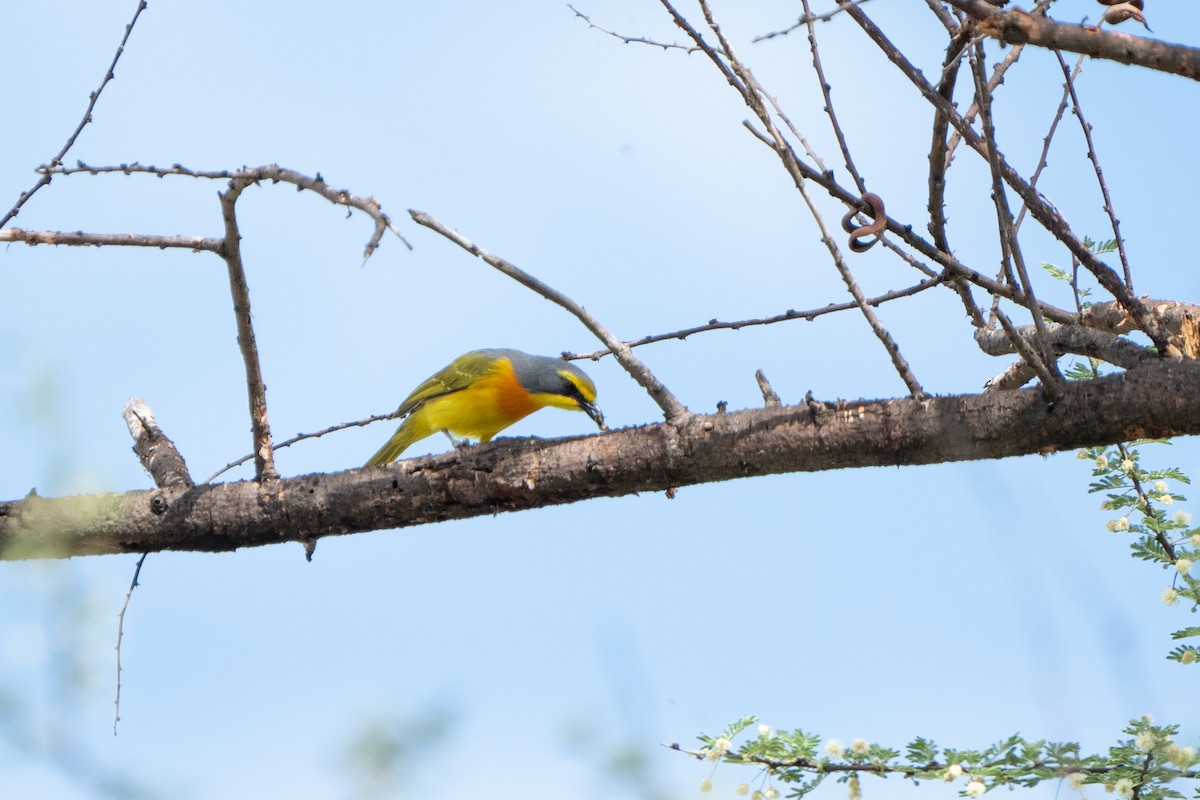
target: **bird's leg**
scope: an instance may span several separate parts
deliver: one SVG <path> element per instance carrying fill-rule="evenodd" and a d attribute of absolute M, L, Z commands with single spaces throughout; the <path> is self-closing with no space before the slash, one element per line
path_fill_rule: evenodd
<path fill-rule="evenodd" d="M 457 439 L 452 436 L 449 431 L 444 429 L 441 431 L 445 434 L 452 444 L 454 448 L 461 449 L 470 446 L 470 442 L 465 438 L 461 439 Z"/>

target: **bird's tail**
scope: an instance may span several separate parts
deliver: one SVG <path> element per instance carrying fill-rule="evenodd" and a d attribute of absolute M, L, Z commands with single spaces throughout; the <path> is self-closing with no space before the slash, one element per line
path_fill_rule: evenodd
<path fill-rule="evenodd" d="M 391 462 L 395 460 L 413 443 L 428 436 L 432 433 L 427 424 L 422 425 L 423 419 L 420 414 L 414 414 L 405 420 L 382 448 L 366 462 L 365 467 L 370 467 Z"/>

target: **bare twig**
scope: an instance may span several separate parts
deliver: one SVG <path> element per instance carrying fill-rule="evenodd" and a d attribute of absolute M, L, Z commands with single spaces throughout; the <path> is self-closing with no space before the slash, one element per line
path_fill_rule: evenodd
<path fill-rule="evenodd" d="M 252 324 L 249 293 L 240 251 L 240 238 L 235 209 L 237 198 L 252 181 L 245 179 L 230 180 L 228 191 L 219 194 L 225 229 L 225 240 L 221 255 L 227 265 L 238 333 L 238 342 L 243 358 L 247 380 L 249 408 L 254 444 L 256 481 L 267 482 L 278 479 L 279 475 L 274 465 L 265 395 L 265 387 Z"/>
<path fill-rule="evenodd" d="M 937 18 L 943 25 L 949 35 L 953 37 L 961 27 L 958 21 L 944 6 L 940 0 L 926 0 L 927 5 Z"/>
<path fill-rule="evenodd" d="M 223 243 L 222 239 L 206 237 L 144 234 L 112 234 L 54 231 L 30 231 L 18 228 L 0 229 L 0 242 L 22 242 L 32 246 L 40 245 L 73 246 L 108 246 L 141 247 L 164 249 L 176 248 L 219 253 Z"/>
<path fill-rule="evenodd" d="M 424 212 L 410 209 L 410 214 L 415 222 L 436 232 L 538 294 L 562 307 L 582 322 L 613 354 L 616 359 L 637 382 L 643 386 L 663 411 L 667 421 L 673 425 L 682 425 L 691 418 L 690 412 L 626 346 L 578 303 L 507 261 L 480 248 L 463 235 L 450 229 Z"/>
<path fill-rule="evenodd" d="M 1024 44 L 1017 44 L 1007 53 L 1002 61 L 996 65 L 988 82 L 989 94 L 994 93 L 1002 83 L 1005 74 L 1018 60 L 1024 48 Z M 1055 0 L 1038 0 L 1029 13 L 1034 16 L 1043 16 Z M 962 26 L 959 30 L 965 39 L 969 38 L 969 46 L 974 46 L 984 35 L 978 34 L 969 26 Z M 947 167 L 961 138 L 957 132 L 951 138 L 947 152 Z M 968 123 L 972 123 L 979 110 L 978 103 L 974 101 L 963 116 Z M 956 59 L 960 59 L 966 48 L 957 53 Z M 938 0 L 930 0 L 930 4 L 940 6 Z M 952 35 L 956 29 L 951 29 Z"/>
<path fill-rule="evenodd" d="M 1025 295 L 1036 303 L 1033 285 L 1027 271 L 1000 170 L 1000 153 L 996 139 L 991 110 L 991 101 L 983 66 L 983 49 L 981 41 L 975 47 L 970 60 L 975 83 L 988 159 L 992 178 L 992 194 L 997 216 L 999 235 L 1006 273 L 1008 269 L 1010 257 Z M 1032 310 L 1041 368 L 1031 362 L 1048 391 L 1056 391 L 1063 380 L 1058 370 L 1055 358 L 1046 334 L 1046 323 L 1041 315 Z M 1011 329 L 998 309 L 994 310 L 1007 333 Z M 1023 357 L 1027 350 L 1016 343 Z"/>
<path fill-rule="evenodd" d="M 696 52 L 700 48 L 676 43 L 666 43 L 639 36 L 628 36 L 595 23 L 589 16 L 581 12 L 572 5 L 567 3 L 568 8 L 579 18 L 586 22 L 589 28 L 594 29 L 618 39 L 627 44 L 633 43 L 649 45 L 667 50 L 676 49 L 689 53 Z"/>
<path fill-rule="evenodd" d="M 1068 75 L 1060 101 L 1047 133 L 1043 140 L 1043 146 L 1037 163 L 1029 181 L 1031 187 L 1035 187 L 1048 163 L 1049 150 L 1054 136 L 1066 110 L 1070 95 L 1070 89 L 1069 85 L 1078 74 L 1082 67 L 1084 57 L 1080 56 L 1073 71 Z M 1028 208 L 1023 203 L 1015 223 L 1015 228 L 1019 230 Z"/>
<path fill-rule="evenodd" d="M 118 615 L 118 628 L 116 646 L 116 667 L 117 675 L 114 720 L 113 733 L 117 735 L 117 727 L 120 720 L 120 707 L 122 683 L 122 648 L 124 632 L 124 622 L 134 591 L 139 584 L 138 580 L 143 565 L 149 553 L 142 553 L 137 562 L 131 583 L 123 602 L 122 607 Z"/>
<path fill-rule="evenodd" d="M 747 88 L 741 79 L 724 59 L 727 52 L 708 44 L 697 30 L 681 13 L 676 10 L 669 0 L 659 0 L 671 16 L 676 25 L 684 31 L 710 59 L 726 79 L 743 97 L 748 105 L 757 112 L 761 107 L 761 99 Z"/>
<path fill-rule="evenodd" d="M 319 173 L 315 176 L 309 176 L 297 171 L 274 164 L 255 167 L 246 167 L 236 170 L 194 170 L 177 163 L 165 168 L 136 163 L 104 166 L 93 166 L 80 161 L 76 167 L 51 166 L 38 168 L 46 173 L 67 175 L 82 174 L 96 175 L 105 173 L 144 174 L 158 177 L 181 176 L 199 179 L 240 181 L 250 184 L 264 181 L 294 185 L 297 189 L 316 193 L 331 203 L 360 211 L 368 215 L 375 223 L 375 229 L 364 250 L 364 261 L 370 257 L 379 246 L 385 233 L 390 231 L 411 251 L 412 246 L 396 227 L 379 202 L 372 197 L 360 197 L 344 189 L 330 186 Z"/>
<path fill-rule="evenodd" d="M 782 36 L 786 36 L 798 29 L 805 26 L 810 26 L 814 22 L 826 22 L 844 10 L 844 6 L 839 6 L 820 14 L 813 14 L 805 3 L 805 14 L 797 19 L 795 23 L 786 28 L 753 37 L 752 44 Z M 850 0 L 847 5 L 860 5 L 869 1 L 868 0 Z"/>
<path fill-rule="evenodd" d="M 115 69 L 141 13 L 147 8 L 147 0 L 139 0 L 137 7 L 130 21 L 125 27 L 125 31 L 110 64 L 97 89 L 90 93 L 89 102 L 81 119 L 60 150 L 50 161 L 50 165 L 60 165 L 86 125 L 93 120 L 93 112 L 100 97 L 107 84 L 115 78 Z M 10 220 L 18 214 L 25 203 L 39 190 L 50 183 L 51 177 L 50 173 L 43 172 L 36 183 L 28 190 L 21 194 L 11 209 L 0 218 L 0 228 L 4 227 Z"/>
<path fill-rule="evenodd" d="M 1112 200 L 1099 160 L 1092 136 L 1092 126 L 1086 120 L 1074 84 L 1073 76 L 1060 52 L 1055 52 L 1064 75 L 1066 88 L 1069 93 L 1073 109 L 1079 123 L 1088 148 L 1088 158 L 1092 162 L 1104 203 L 1103 209 L 1110 219 L 1119 256 L 1122 265 L 1126 285 L 1133 292 L 1132 276 L 1123 238 L 1120 231 L 1120 223 L 1116 216 Z"/>
<path fill-rule="evenodd" d="M 1031 370 L 1035 372 L 1042 384 L 1044 392 L 1056 392 L 1056 389 L 1063 381 L 1055 366 L 1053 372 L 1036 349 L 1021 337 L 1017 329 L 1002 310 L 997 308 L 993 312 L 1016 351 Z M 1044 344 L 1045 338 L 1038 339 L 1038 344 Z"/>
<path fill-rule="evenodd" d="M 996 66 L 988 82 L 989 93 L 994 93 L 998 87 L 1002 84 L 1004 75 L 1018 60 L 1024 48 L 1024 44 L 1016 44 Z M 1050 6 L 1056 0 L 1038 0 L 1029 13 L 1033 16 L 1044 16 Z M 975 117 L 978 113 L 978 103 L 974 101 L 967 111 L 963 116 L 968 123 L 973 123 Z M 950 141 L 949 153 L 951 157 L 961 138 L 956 132 Z M 970 44 L 975 45 L 985 34 L 971 35 Z M 967 29 L 965 25 L 964 29 L 969 35 L 975 32 Z"/>
<path fill-rule="evenodd" d="M 1006 54 L 1004 58 L 994 69 L 992 75 L 988 81 L 988 94 L 993 94 L 1003 82 L 1004 73 L 1018 61 L 1023 50 L 1023 45 L 1016 45 Z M 960 132 L 956 131 L 951 136 L 947 144 L 945 156 L 947 169 L 953 160 L 954 154 L 962 138 Z M 974 100 L 963 116 L 964 121 L 969 125 L 973 123 L 979 112 L 978 100 Z M 981 37 L 971 37 L 968 45 L 956 55 L 959 59 L 972 46 L 979 42 Z M 948 103 L 953 98 L 947 97 Z"/>
<path fill-rule="evenodd" d="M 843 129 L 839 123 L 831 95 L 831 86 L 826 78 L 820 57 L 816 36 L 814 20 L 809 4 L 809 0 L 801 0 L 805 14 L 803 18 L 806 22 L 811 56 L 818 83 L 824 99 L 824 109 L 830 120 L 832 128 L 839 145 L 847 171 L 852 176 L 860 194 L 866 194 L 867 190 L 865 182 L 855 165 L 848 146 Z"/>
<path fill-rule="evenodd" d="M 820 308 L 801 311 L 789 310 L 780 314 L 758 318 L 733 321 L 719 321 L 715 319 L 706 324 L 670 332 L 650 335 L 634 340 L 628 340 L 623 343 L 631 348 L 674 339 L 684 340 L 698 333 L 720 330 L 737 330 L 747 327 L 775 324 L 781 322 L 800 319 L 811 321 L 820 316 L 857 308 L 858 304 L 852 301 L 832 303 Z M 866 304 L 876 307 L 885 302 L 914 295 L 942 283 L 942 277 L 936 276 L 905 288 L 892 291 L 867 299 Z M 569 360 L 589 359 L 594 361 L 612 353 L 609 349 L 603 349 L 587 353 L 563 353 L 563 357 Z"/>
<path fill-rule="evenodd" d="M 935 109 L 929 158 L 929 191 L 927 207 L 930 218 L 928 228 L 937 247 L 946 252 L 950 251 L 945 210 L 946 177 L 951 161 L 950 149 L 947 138 L 949 127 L 948 116 L 940 109 Z M 969 36 L 961 27 L 957 35 L 952 35 L 946 51 L 941 79 L 936 90 L 949 104 L 952 100 L 961 61 L 960 56 L 969 41 Z"/>
<path fill-rule="evenodd" d="M 273 452 L 277 452 L 281 449 L 310 438 L 318 438 L 327 434 L 354 427 L 362 427 L 378 421 L 397 419 L 400 415 L 394 411 L 386 414 L 373 415 L 364 419 L 332 425 L 321 430 L 309 433 L 302 433 L 274 445 Z M 254 453 L 243 456 L 229 463 L 204 480 L 203 484 L 210 484 L 218 477 L 228 471 L 254 458 Z"/>
<path fill-rule="evenodd" d="M 952 152 L 948 136 L 950 127 L 948 117 L 939 109 L 935 109 L 931 143 L 928 157 L 929 169 L 927 210 L 929 215 L 928 229 L 938 249 L 946 253 L 951 252 L 945 207 L 947 175 L 952 159 Z M 955 25 L 954 20 L 939 2 L 931 0 L 930 5 L 951 31 L 951 40 L 947 47 L 942 74 L 937 90 L 949 104 L 952 100 L 961 61 L 960 57 L 970 41 L 970 34 L 963 27 Z M 948 282 L 958 295 L 973 325 L 979 329 L 985 326 L 983 314 L 975 302 L 967 282 L 960 276 L 956 276 Z M 890 247 L 890 243 L 884 240 L 885 247 Z M 950 18 L 943 19 L 942 14 Z"/>

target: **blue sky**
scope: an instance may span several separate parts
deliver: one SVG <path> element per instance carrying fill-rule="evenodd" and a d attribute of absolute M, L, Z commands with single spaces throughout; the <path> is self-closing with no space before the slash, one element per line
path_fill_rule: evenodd
<path fill-rule="evenodd" d="M 448 719 L 447 733 L 385 797 L 642 797 L 605 765 L 624 747 L 645 756 L 648 781 L 666 797 L 693 797 L 709 769 L 661 748 L 753 713 L 772 725 L 899 745 L 918 734 L 960 747 L 983 746 L 1012 732 L 1108 747 L 1128 719 L 1145 713 L 1198 728 L 1181 669 L 1161 658 L 1189 616 L 1158 601 L 1166 576 L 1131 559 L 1086 490 L 1090 469 L 1071 454 L 987 463 L 778 476 L 469 521 L 322 540 L 310 565 L 297 545 L 218 555 L 151 555 L 127 620 L 121 734 L 112 737 L 115 618 L 133 571 L 132 557 L 0 565 L 0 687 L 42 745 L 63 736 L 73 754 L 66 766 L 30 758 L 19 742 L 0 746 L 0 795 L 95 797 L 94 771 L 125 775 L 170 797 L 355 797 L 342 753 L 369 720 Z M 143 15 L 112 81 L 68 161 L 149 163 L 217 169 L 276 162 L 381 201 L 416 247 L 411 253 L 392 238 L 363 266 L 369 222 L 285 186 L 250 189 L 238 209 L 275 437 L 392 410 L 411 387 L 463 350 L 505 345 L 546 354 L 597 347 L 577 321 L 406 218 L 405 208 L 422 209 L 578 300 L 623 338 L 842 301 L 846 297 L 802 202 L 769 152 L 740 127 L 749 112 L 702 57 L 615 42 L 555 3 L 358 3 L 335 12 L 317 3 L 153 3 Z M 120 417 L 129 396 L 144 396 L 199 478 L 250 450 L 244 386 L 223 263 L 208 254 L 9 246 L 1 250 L 0 497 L 148 488 Z M 1080 87 L 1133 259 L 1138 293 L 1196 301 L 1200 287 L 1184 238 L 1164 231 L 1191 192 L 1193 82 L 1111 64 L 1086 64 Z M 785 400 L 901 396 L 905 388 L 860 317 L 844 314 L 645 347 L 638 354 L 693 411 L 760 404 L 752 373 L 762 367 Z M 0 185 L 13 200 L 74 127 L 135 6 L 128 1 L 15 6 L 0 31 L 0 57 L 10 78 Z M 893 215 L 923 227 L 929 111 L 844 18 L 820 28 L 825 66 L 860 168 Z M 182 178 L 60 176 L 13 221 L 28 229 L 219 235 L 218 184 Z M 715 6 L 735 46 L 831 166 L 837 164 L 802 35 L 751 45 L 752 36 L 791 24 L 799 7 L 755 2 Z M 975 392 L 1008 362 L 979 355 L 952 294 L 931 292 L 880 312 L 929 392 Z M 997 96 L 1003 146 L 1014 164 L 1033 165 L 1062 86 L 1056 62 L 1028 52 Z M 951 239 L 959 258 L 987 273 L 998 263 L 986 174 L 978 158 L 962 151 L 951 175 Z M 1067 118 L 1041 187 L 1083 234 L 1109 235 L 1073 118 Z M 391 432 L 384 422 L 281 451 L 286 475 L 359 466 Z M 585 364 L 612 427 L 658 422 L 658 408 L 609 360 Z M 869 9 L 931 75 L 941 60 L 942 35 L 925 10 L 872 2 Z M 611 0 L 579 9 L 622 33 L 680 39 L 657 3 Z M 901 263 L 875 251 L 853 262 L 868 294 L 916 282 Z M 1193 41 L 1199 13 L 1188 4 L 1152 4 L 1150 23 L 1166 41 Z M 587 417 L 548 410 L 515 425 L 507 436 L 587 434 Z M 1198 450 L 1190 439 L 1146 457 L 1196 472 Z M 1065 252 L 1028 228 L 1027 259 L 1065 264 Z M 1097 17 L 1097 3 L 1062 0 L 1059 18 Z M 723 766 L 714 778 L 721 797 L 752 774 Z M 909 791 L 866 782 L 867 793 Z"/>

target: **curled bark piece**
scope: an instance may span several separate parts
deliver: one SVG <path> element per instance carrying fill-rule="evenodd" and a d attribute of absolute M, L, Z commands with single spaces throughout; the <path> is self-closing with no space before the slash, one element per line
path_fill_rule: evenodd
<path fill-rule="evenodd" d="M 853 252 L 860 253 L 865 252 L 878 242 L 879 238 L 886 226 L 887 219 L 883 200 L 876 194 L 868 192 L 862 195 L 859 207 L 853 208 L 843 216 L 841 224 L 844 231 L 850 234 L 849 247 Z M 872 219 L 869 224 L 861 226 L 855 224 L 855 216 L 860 212 Z"/>

